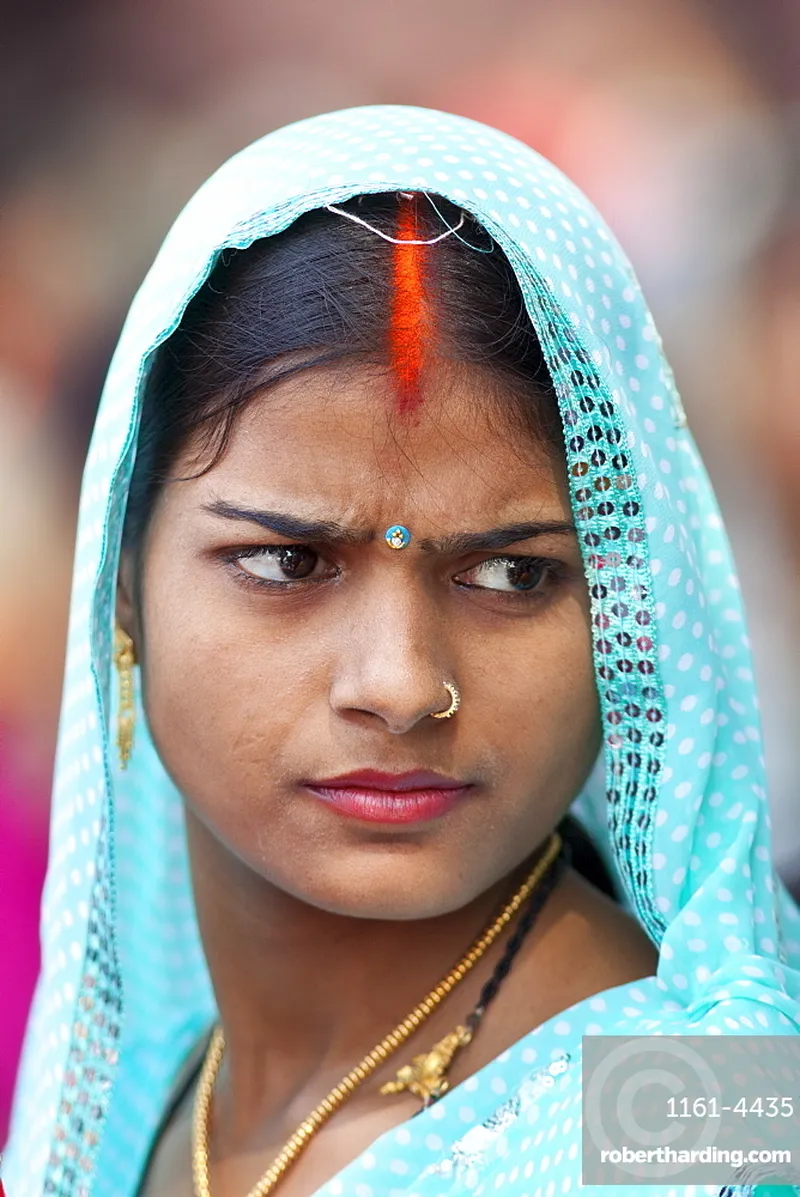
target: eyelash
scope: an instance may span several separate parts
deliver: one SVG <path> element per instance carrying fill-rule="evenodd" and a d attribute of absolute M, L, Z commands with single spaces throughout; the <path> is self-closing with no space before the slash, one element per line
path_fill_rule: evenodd
<path fill-rule="evenodd" d="M 542 569 L 542 579 L 536 588 L 526 591 L 503 590 L 469 583 L 455 583 L 462 589 L 503 596 L 503 600 L 529 602 L 542 601 L 553 586 L 564 579 L 568 571 L 564 563 L 553 559 L 520 554 L 503 554 L 478 562 L 465 572 L 470 572 L 484 566 L 495 564 L 520 565 L 525 564 Z M 309 550 L 323 560 L 323 554 L 308 544 L 290 544 L 277 546 L 256 545 L 237 549 L 225 555 L 225 559 L 236 571 L 236 580 L 241 585 L 275 592 L 280 591 L 284 592 L 304 586 L 331 581 L 331 576 L 312 577 L 279 581 L 261 578 L 239 567 L 239 562 L 253 558 L 275 556 L 292 549 Z"/>
<path fill-rule="evenodd" d="M 526 567 L 541 570 L 541 576 L 535 587 L 528 590 L 501 590 L 472 583 L 457 583 L 460 587 L 494 595 L 502 596 L 504 601 L 533 602 L 540 602 L 547 598 L 551 589 L 566 578 L 568 571 L 564 563 L 557 560 L 529 555 L 513 554 L 506 554 L 486 559 L 478 563 L 465 572 L 470 572 L 484 566 L 500 564 L 510 566 Z"/>

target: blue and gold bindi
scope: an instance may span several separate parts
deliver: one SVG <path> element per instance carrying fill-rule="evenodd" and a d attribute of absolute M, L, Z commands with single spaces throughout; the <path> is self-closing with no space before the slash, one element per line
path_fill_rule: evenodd
<path fill-rule="evenodd" d="M 408 545 L 411 539 L 411 533 L 407 528 L 399 524 L 389 526 L 384 535 L 385 541 L 392 549 L 403 549 Z"/>

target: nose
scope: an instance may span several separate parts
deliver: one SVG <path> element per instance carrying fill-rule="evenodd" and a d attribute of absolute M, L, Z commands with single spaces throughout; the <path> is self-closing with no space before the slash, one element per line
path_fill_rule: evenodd
<path fill-rule="evenodd" d="M 348 622 L 338 646 L 338 658 L 330 693 L 330 702 L 333 709 L 345 718 L 362 717 L 380 720 L 390 734 L 403 735 L 431 714 L 448 709 L 451 698 L 443 682 L 453 679 L 452 655 L 444 619 L 432 599 L 415 587 L 398 584 L 394 586 L 376 586 L 348 606 Z M 438 721 L 431 721 L 431 727 L 442 726 Z"/>

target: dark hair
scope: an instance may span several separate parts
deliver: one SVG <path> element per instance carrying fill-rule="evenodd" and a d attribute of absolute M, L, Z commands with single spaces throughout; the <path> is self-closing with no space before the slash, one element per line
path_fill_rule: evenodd
<path fill-rule="evenodd" d="M 200 458 L 208 451 L 204 468 L 208 469 L 224 450 L 236 418 L 247 402 L 270 386 L 296 372 L 326 363 L 388 363 L 393 276 L 393 247 L 375 233 L 342 216 L 322 209 L 308 212 L 281 233 L 240 250 L 224 250 L 207 280 L 190 302 L 179 327 L 158 351 L 144 393 L 136 462 L 128 502 L 124 542 L 129 545 L 139 542 L 157 495 L 178 454 L 192 437 L 199 434 Z M 504 383 L 511 398 L 508 415 L 536 438 L 562 452 L 561 426 L 551 380 L 515 274 L 507 258 L 476 221 L 466 217 L 460 230 L 425 250 L 425 293 L 438 353 L 459 362 L 480 365 Z M 402 197 L 393 193 L 356 197 L 345 208 L 391 236 L 396 232 Z M 418 237 L 427 240 L 458 223 L 461 212 L 443 198 L 414 197 Z"/>

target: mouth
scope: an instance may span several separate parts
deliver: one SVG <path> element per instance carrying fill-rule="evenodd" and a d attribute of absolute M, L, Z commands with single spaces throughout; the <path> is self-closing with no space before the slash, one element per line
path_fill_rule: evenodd
<path fill-rule="evenodd" d="M 426 822 L 443 816 L 457 806 L 475 786 L 431 771 L 415 771 L 393 774 L 367 769 L 327 779 L 304 782 L 304 787 L 343 816 L 370 822 L 389 824 L 408 824 Z"/>

